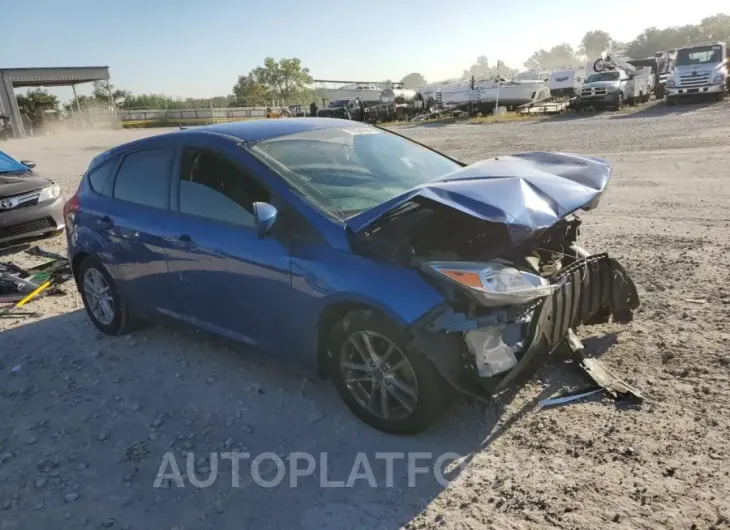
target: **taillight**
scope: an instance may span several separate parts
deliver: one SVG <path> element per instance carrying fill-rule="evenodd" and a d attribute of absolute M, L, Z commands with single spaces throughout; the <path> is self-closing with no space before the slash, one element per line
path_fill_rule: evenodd
<path fill-rule="evenodd" d="M 74 194 L 65 204 L 63 210 L 64 219 L 70 214 L 72 214 L 78 211 L 80 207 L 80 200 L 77 194 Z"/>
<path fill-rule="evenodd" d="M 63 211 L 64 222 L 68 234 L 72 234 L 74 230 L 75 216 L 76 212 L 78 212 L 80 208 L 80 200 L 77 192 L 64 204 Z"/>

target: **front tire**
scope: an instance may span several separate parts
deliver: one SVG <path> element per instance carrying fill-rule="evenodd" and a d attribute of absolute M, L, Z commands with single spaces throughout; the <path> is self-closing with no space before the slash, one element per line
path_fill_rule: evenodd
<path fill-rule="evenodd" d="M 127 304 L 121 299 L 112 278 L 97 258 L 90 256 L 84 259 L 78 272 L 77 283 L 87 314 L 94 325 L 105 334 L 114 335 L 125 334 L 130 328 L 130 315 Z"/>
<path fill-rule="evenodd" d="M 341 397 L 356 416 L 369 425 L 381 431 L 396 434 L 414 434 L 422 431 L 440 416 L 448 404 L 449 387 L 431 362 L 423 355 L 408 348 L 410 341 L 407 331 L 379 313 L 369 310 L 357 310 L 351 312 L 334 327 L 329 340 L 329 348 L 332 355 L 332 375 L 334 384 Z"/>
<path fill-rule="evenodd" d="M 617 100 L 615 105 L 615 109 L 616 111 L 620 111 L 623 107 L 624 101 L 624 97 L 623 93 L 619 93 L 617 97 Z"/>
<path fill-rule="evenodd" d="M 674 106 L 675 102 L 675 97 L 667 96 L 666 99 L 666 105 L 669 106 Z"/>

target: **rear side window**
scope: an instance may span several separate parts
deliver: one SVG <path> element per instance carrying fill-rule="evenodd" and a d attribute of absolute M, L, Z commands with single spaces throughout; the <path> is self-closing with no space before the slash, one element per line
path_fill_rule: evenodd
<path fill-rule="evenodd" d="M 128 154 L 123 160 L 116 177 L 113 196 L 118 199 L 161 209 L 169 209 L 169 203 L 171 166 L 174 152 L 173 148 L 154 148 Z"/>
<path fill-rule="evenodd" d="M 88 174 L 88 180 L 92 190 L 102 195 L 112 175 L 113 169 L 115 165 L 113 160 L 104 164 L 96 168 Z"/>

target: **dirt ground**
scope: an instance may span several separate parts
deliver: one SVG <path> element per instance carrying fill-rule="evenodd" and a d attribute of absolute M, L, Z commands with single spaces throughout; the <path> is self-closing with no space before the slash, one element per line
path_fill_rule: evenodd
<path fill-rule="evenodd" d="M 190 529 L 269 528 L 338 529 L 454 528 L 539 529 L 695 529 L 730 528 L 730 265 L 730 103 L 647 108 L 632 114 L 586 116 L 504 124 L 401 128 L 401 132 L 466 161 L 527 150 L 567 151 L 605 156 L 615 163 L 614 178 L 598 210 L 583 215 L 582 241 L 589 250 L 610 252 L 624 263 L 639 287 L 642 306 L 629 326 L 609 325 L 580 330 L 589 351 L 646 393 L 641 407 L 617 406 L 605 397 L 540 411 L 536 401 L 560 390 L 584 385 L 573 366 L 556 358 L 531 381 L 489 406 L 459 402 L 429 432 L 413 437 L 388 436 L 363 425 L 350 414 L 329 383 L 309 373 L 182 331 L 154 327 L 119 338 L 104 337 L 88 322 L 77 294 L 45 299 L 29 306 L 43 316 L 0 322 L 0 530 L 73 528 Z M 228 461 L 211 487 L 153 485 L 165 452 L 172 451 L 184 474 L 185 456 L 190 451 L 200 479 L 210 469 L 209 452 L 233 451 L 326 454 L 329 480 L 347 480 L 359 451 L 366 453 L 378 483 L 373 487 L 364 479 L 346 487 L 320 487 L 321 460 L 314 475 L 267 489 L 242 476 L 243 487 L 232 488 Z M 116 144 L 158 131 L 104 131 L 6 142 L 1 148 L 18 158 L 36 160 L 38 172 L 56 178 L 69 196 L 92 156 Z M 386 487 L 385 469 L 375 452 L 456 453 L 465 457 L 447 487 L 425 474 L 410 488 L 405 463 L 394 463 L 394 487 Z M 41 240 L 44 249 L 64 252 L 64 238 Z M 18 254 L 12 258 L 26 264 L 29 258 Z"/>

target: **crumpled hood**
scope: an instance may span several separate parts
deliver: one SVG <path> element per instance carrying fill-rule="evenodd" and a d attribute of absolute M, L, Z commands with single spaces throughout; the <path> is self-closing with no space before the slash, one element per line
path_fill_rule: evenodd
<path fill-rule="evenodd" d="M 515 243 L 553 225 L 559 220 L 580 209 L 588 210 L 595 207 L 609 181 L 612 169 L 611 163 L 604 159 L 573 154 L 538 152 L 530 152 L 481 161 L 467 166 L 443 177 L 414 188 L 392 199 L 348 219 L 346 225 L 357 234 L 380 218 L 413 199 L 427 199 L 455 209 L 479 219 L 506 225 Z"/>

